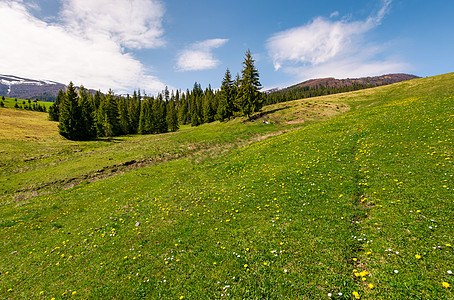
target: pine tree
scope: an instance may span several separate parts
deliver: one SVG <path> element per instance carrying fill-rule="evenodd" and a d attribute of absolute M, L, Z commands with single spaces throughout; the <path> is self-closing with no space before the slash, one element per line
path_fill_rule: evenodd
<path fill-rule="evenodd" d="M 81 108 L 82 130 L 83 140 L 89 140 L 95 138 L 97 135 L 95 124 L 95 110 L 91 95 L 82 85 L 79 90 L 79 105 Z"/>
<path fill-rule="evenodd" d="M 163 95 L 158 93 L 158 97 L 154 100 L 153 105 L 154 122 L 153 132 L 156 133 L 163 133 L 168 131 L 167 123 L 166 118 L 166 109 L 167 111 L 166 103 L 163 99 Z"/>
<path fill-rule="evenodd" d="M 145 98 L 143 102 L 142 100 L 141 107 L 139 121 L 138 133 L 143 134 L 151 133 L 150 132 L 150 126 L 149 119 L 150 115 L 149 110 L 151 109 L 150 107 L 149 100 Z"/>
<path fill-rule="evenodd" d="M 123 97 L 119 97 L 118 100 L 118 109 L 119 117 L 118 115 L 119 123 L 120 134 L 128 134 L 130 130 L 129 129 L 129 121 L 128 108 L 127 103 L 128 99 L 124 99 Z"/>
<path fill-rule="evenodd" d="M 179 124 L 184 125 L 188 124 L 188 112 L 189 108 L 188 101 L 186 97 L 187 94 L 182 93 L 181 98 L 178 105 L 178 120 Z"/>
<path fill-rule="evenodd" d="M 65 93 L 60 89 L 57 95 L 56 99 L 53 104 L 49 107 L 49 120 L 54 121 L 59 121 L 60 105 L 64 96 Z"/>
<path fill-rule="evenodd" d="M 59 120 L 60 122 L 58 126 L 60 134 L 66 138 L 72 140 L 84 140 L 83 131 L 82 111 L 79 105 L 77 94 L 74 86 L 71 81 L 69 85 L 68 85 L 66 93 L 60 106 L 60 113 Z"/>
<path fill-rule="evenodd" d="M 141 108 L 141 102 L 138 98 L 137 93 L 134 91 L 133 97 L 129 100 L 128 106 L 128 110 L 129 122 L 130 133 L 138 133 L 140 116 Z"/>
<path fill-rule="evenodd" d="M 96 109 L 98 109 L 104 97 L 104 96 L 100 91 L 96 91 L 93 98 L 94 105 Z"/>
<path fill-rule="evenodd" d="M 247 116 L 249 120 L 252 113 L 256 112 L 261 108 L 262 100 L 262 96 L 260 91 L 261 87 L 259 80 L 259 74 L 257 70 L 254 65 L 254 61 L 251 54 L 250 49 L 246 53 L 245 58 L 243 64 L 242 76 L 240 80 L 240 84 L 238 89 L 238 93 L 236 97 L 236 105 L 241 114 Z"/>
<path fill-rule="evenodd" d="M 191 126 L 198 126 L 202 123 L 201 120 L 199 112 L 199 98 L 201 97 L 196 96 L 194 92 L 191 96 L 190 108 Z"/>
<path fill-rule="evenodd" d="M 202 109 L 203 123 L 208 123 L 213 121 L 214 119 L 215 111 L 213 107 L 214 105 L 214 94 L 211 88 L 211 84 L 206 90 L 203 98 Z"/>
<path fill-rule="evenodd" d="M 222 82 L 221 89 L 219 93 L 219 103 L 218 103 L 216 119 L 222 121 L 228 118 L 229 120 L 232 115 L 233 117 L 234 101 L 234 90 L 233 83 L 229 69 L 227 69 L 224 78 Z"/>
<path fill-rule="evenodd" d="M 168 129 L 173 132 L 178 130 L 179 128 L 178 122 L 177 111 L 175 105 L 175 103 L 173 99 L 172 99 L 168 102 L 167 107 L 167 113 L 166 118 Z"/>
<path fill-rule="evenodd" d="M 105 110 L 104 121 L 105 132 L 107 137 L 111 137 L 119 135 L 121 131 L 119 123 L 119 120 L 118 115 L 119 117 L 117 101 L 114 96 L 113 90 L 109 90 L 105 100 L 106 104 Z"/>

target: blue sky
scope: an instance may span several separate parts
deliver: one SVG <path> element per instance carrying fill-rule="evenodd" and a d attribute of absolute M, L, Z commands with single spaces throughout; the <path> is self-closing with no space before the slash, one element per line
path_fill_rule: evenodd
<path fill-rule="evenodd" d="M 105 91 L 110 88 L 119 93 L 129 92 L 139 88 L 152 95 L 167 86 L 173 89 L 190 89 L 197 80 L 204 88 L 210 83 L 214 89 L 219 87 L 227 67 L 234 74 L 240 72 L 245 51 L 250 48 L 256 63 L 264 89 L 288 86 L 311 78 L 328 77 L 342 78 L 380 75 L 388 73 L 401 72 L 424 76 L 430 76 L 454 71 L 452 52 L 454 47 L 454 1 L 388 0 L 338 1 L 334 0 L 300 1 L 243 1 L 109 0 L 0 0 L 0 74 L 4 74 L 76 84 Z"/>

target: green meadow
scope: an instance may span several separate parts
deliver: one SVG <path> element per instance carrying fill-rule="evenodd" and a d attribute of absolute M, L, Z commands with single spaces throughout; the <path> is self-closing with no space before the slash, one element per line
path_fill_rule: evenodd
<path fill-rule="evenodd" d="M 184 127 L 177 132 L 157 135 L 130 136 L 86 142 L 70 142 L 58 136 L 56 124 L 46 120 L 47 114 L 0 108 L 0 246 L 0 298 L 11 299 L 278 299 L 454 299 L 454 168 L 453 164 L 454 114 L 454 73 L 434 77 L 418 79 L 387 86 L 348 93 L 288 102 L 265 107 L 252 123 L 239 119 L 224 123 L 215 122 L 197 127 Z"/>
<path fill-rule="evenodd" d="M 14 108 L 14 107 L 16 103 L 21 106 L 25 105 L 29 105 L 29 104 L 28 100 L 14 98 L 6 97 L 5 96 L 4 107 L 9 108 Z M 31 104 L 35 103 L 36 104 L 43 106 L 47 107 L 45 108 L 47 109 L 51 106 L 53 102 L 43 101 L 39 101 L 33 102 L 32 100 Z M 1 96 L 0 99 L 1 101 Z"/>

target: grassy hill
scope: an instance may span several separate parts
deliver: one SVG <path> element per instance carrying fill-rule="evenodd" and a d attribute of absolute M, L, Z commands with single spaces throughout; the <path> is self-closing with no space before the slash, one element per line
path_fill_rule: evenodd
<path fill-rule="evenodd" d="M 232 122 L 207 124 L 196 128 L 185 128 L 177 133 L 151 136 L 131 136 L 118 139 L 76 143 L 61 140 L 50 126 L 48 133 L 30 138 L 2 137 L 0 229 L 0 294 L 2 298 L 92 298 L 166 298 L 171 299 L 218 298 L 383 299 L 452 299 L 454 248 L 453 140 L 454 132 L 454 73 L 360 91 L 267 106 L 253 123 Z"/>

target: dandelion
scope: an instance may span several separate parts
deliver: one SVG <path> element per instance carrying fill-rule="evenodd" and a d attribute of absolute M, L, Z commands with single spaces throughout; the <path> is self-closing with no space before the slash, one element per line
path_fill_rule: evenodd
<path fill-rule="evenodd" d="M 247 268 L 248 266 L 248 264 L 244 264 L 244 268 Z"/>
<path fill-rule="evenodd" d="M 355 298 L 356 299 L 360 299 L 360 296 L 358 292 L 355 291 L 352 293 Z"/>
<path fill-rule="evenodd" d="M 421 255 L 417 254 L 415 256 L 416 259 L 421 259 Z"/>
<path fill-rule="evenodd" d="M 369 283 L 368 286 L 371 290 L 372 289 L 374 288 L 374 285 L 371 283 Z"/>
<path fill-rule="evenodd" d="M 73 291 L 72 294 L 73 295 L 77 294 L 77 291 Z"/>
<path fill-rule="evenodd" d="M 450 288 L 450 284 L 446 282 L 442 282 L 443 287 L 448 288 Z"/>

